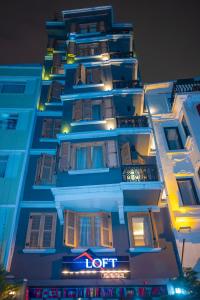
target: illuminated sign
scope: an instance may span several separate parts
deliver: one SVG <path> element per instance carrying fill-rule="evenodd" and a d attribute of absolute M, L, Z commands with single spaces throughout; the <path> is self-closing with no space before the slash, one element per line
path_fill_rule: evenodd
<path fill-rule="evenodd" d="M 111 278 L 128 278 L 129 272 L 130 274 L 129 267 L 129 257 L 125 256 L 120 256 L 112 257 L 114 256 L 107 257 L 103 256 L 98 258 L 92 251 L 88 250 L 78 256 L 74 257 L 69 256 L 63 257 L 62 272 L 63 276 L 73 277 L 77 277 L 77 275 L 90 277 Z"/>

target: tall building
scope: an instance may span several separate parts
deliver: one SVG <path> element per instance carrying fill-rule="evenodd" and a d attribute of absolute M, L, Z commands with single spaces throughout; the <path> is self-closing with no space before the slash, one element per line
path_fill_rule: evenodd
<path fill-rule="evenodd" d="M 42 68 L 38 65 L 14 65 L 12 66 L 0 66 L 0 263 L 9 268 L 12 256 L 12 252 L 14 248 L 13 242 L 16 231 L 16 224 L 18 216 L 24 175 L 34 122 L 37 102 L 39 101 L 41 82 L 41 74 Z"/>
<path fill-rule="evenodd" d="M 177 245 L 181 262 L 184 267 L 189 267 L 193 268 L 200 273 L 200 237 L 199 233 L 200 227 L 200 138 L 199 130 L 200 122 L 200 82 L 198 78 L 190 79 L 178 80 L 174 82 L 168 82 L 160 84 L 146 85 L 146 100 L 148 104 L 151 116 L 153 121 L 158 150 L 164 176 L 166 189 L 166 195 Z"/>
<path fill-rule="evenodd" d="M 48 44 L 43 71 L 43 79 L 34 135 L 29 158 L 14 253 L 10 272 L 17 278 L 27 278 L 27 294 L 31 300 L 51 298 L 58 299 L 79 298 L 123 299 L 136 296 L 144 297 L 148 295 L 158 297 L 169 293 L 170 278 L 180 275 L 167 207 L 162 203 L 163 181 L 160 163 L 158 164 L 154 142 L 154 136 L 148 112 L 144 104 L 144 90 L 138 74 L 138 62 L 135 55 L 133 29 L 131 24 L 114 23 L 112 8 L 107 6 L 93 8 L 63 11 L 61 20 L 47 22 Z"/>

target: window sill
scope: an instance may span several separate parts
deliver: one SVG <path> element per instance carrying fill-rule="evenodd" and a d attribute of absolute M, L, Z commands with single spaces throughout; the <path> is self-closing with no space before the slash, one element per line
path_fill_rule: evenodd
<path fill-rule="evenodd" d="M 106 124 L 106 121 L 104 120 L 92 120 L 90 121 L 83 121 L 73 122 L 69 124 L 72 126 L 77 126 L 84 125 L 99 124 Z"/>
<path fill-rule="evenodd" d="M 129 248 L 129 252 L 132 253 L 149 253 L 160 252 L 161 250 L 161 248 L 145 247 L 136 247 L 134 248 Z"/>
<path fill-rule="evenodd" d="M 41 137 L 39 141 L 42 142 L 46 142 L 47 143 L 51 142 L 55 142 L 59 141 L 55 138 L 48 138 L 42 137 L 42 139 Z"/>
<path fill-rule="evenodd" d="M 109 168 L 101 168 L 97 169 L 92 169 L 76 170 L 72 170 L 68 171 L 68 174 L 71 175 L 85 174 L 98 173 L 105 173 L 109 172 Z"/>
<path fill-rule="evenodd" d="M 28 253 L 33 254 L 31 253 L 40 254 L 48 254 L 55 253 L 56 251 L 56 249 L 55 248 L 43 249 L 38 249 L 28 248 L 24 248 L 23 251 L 23 253 Z"/>
<path fill-rule="evenodd" d="M 73 85 L 73 89 L 80 89 L 84 88 L 97 87 L 103 87 L 104 85 L 104 83 L 95 83 L 97 84 L 93 83 L 95 84 L 87 84 Z"/>
<path fill-rule="evenodd" d="M 115 248 L 110 248 L 96 247 L 93 247 L 89 248 L 89 251 L 90 250 L 95 253 L 111 253 L 115 252 Z M 88 250 L 88 249 L 88 248 L 75 248 L 71 249 L 71 252 L 74 253 L 82 253 Z"/>
<path fill-rule="evenodd" d="M 182 154 L 180 155 L 184 154 L 187 154 L 188 152 L 188 150 L 184 148 L 184 149 L 171 150 L 167 150 L 166 153 L 168 155 L 173 155 Z"/>

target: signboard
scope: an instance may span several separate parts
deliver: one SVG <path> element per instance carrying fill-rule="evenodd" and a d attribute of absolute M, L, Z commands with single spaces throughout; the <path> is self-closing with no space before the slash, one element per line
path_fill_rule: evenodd
<path fill-rule="evenodd" d="M 129 266 L 129 256 L 96 256 L 92 251 L 88 250 L 75 257 L 67 256 L 63 257 L 62 270 L 62 274 L 65 278 L 66 276 L 76 278 L 79 274 L 83 278 L 89 277 L 89 278 L 93 277 L 98 278 L 128 278 L 130 273 Z"/>

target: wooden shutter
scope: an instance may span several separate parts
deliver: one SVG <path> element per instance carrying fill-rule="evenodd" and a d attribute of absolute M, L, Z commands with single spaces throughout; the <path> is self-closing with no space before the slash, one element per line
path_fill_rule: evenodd
<path fill-rule="evenodd" d="M 45 119 L 43 120 L 42 129 L 42 137 L 51 138 L 52 136 L 53 120 L 54 119 L 52 119 L 48 118 L 50 119 Z"/>
<path fill-rule="evenodd" d="M 118 167 L 118 163 L 117 150 L 116 142 L 114 140 L 110 140 L 106 142 L 106 151 L 107 165 L 109 168 L 113 168 Z"/>
<path fill-rule="evenodd" d="M 44 154 L 38 159 L 37 164 L 35 181 L 35 184 L 52 184 L 53 182 L 53 177 L 55 170 L 55 157 L 51 155 Z"/>
<path fill-rule="evenodd" d="M 104 32 L 105 30 L 105 22 L 104 21 L 100 21 L 99 24 L 99 30 L 100 32 Z"/>
<path fill-rule="evenodd" d="M 76 43 L 74 42 L 69 42 L 67 54 L 70 55 L 68 54 L 76 55 Z"/>
<path fill-rule="evenodd" d="M 81 79 L 82 83 L 85 83 L 86 81 L 86 75 L 85 68 L 83 64 L 81 64 L 80 73 L 81 71 Z"/>
<path fill-rule="evenodd" d="M 91 120 L 92 118 L 92 107 L 91 100 L 85 100 L 83 103 L 83 119 L 86 120 Z"/>
<path fill-rule="evenodd" d="M 77 243 L 77 224 L 77 217 L 75 212 L 67 210 L 65 214 L 65 244 L 68 246 L 72 247 L 76 247 Z"/>
<path fill-rule="evenodd" d="M 82 112 L 83 114 L 83 101 L 81 100 L 77 101 L 75 101 L 73 105 L 73 108 L 72 119 L 76 121 L 79 121 L 83 119 Z"/>
<path fill-rule="evenodd" d="M 62 84 L 56 81 L 55 80 L 52 84 L 51 95 L 51 100 L 57 99 L 55 100 L 60 100 L 60 96 L 62 93 L 63 88 Z"/>
<path fill-rule="evenodd" d="M 52 138 L 56 138 L 56 135 L 60 133 L 61 129 L 61 125 L 62 123 L 61 119 L 54 119 L 53 122 L 54 120 L 53 129 Z"/>
<path fill-rule="evenodd" d="M 112 99 L 106 99 L 102 101 L 103 105 L 103 117 L 104 119 L 108 118 L 112 118 L 114 114 L 113 103 Z"/>
<path fill-rule="evenodd" d="M 102 213 L 101 218 L 101 246 L 108 247 L 113 247 L 112 232 L 112 228 L 111 215 L 106 213 Z"/>
<path fill-rule="evenodd" d="M 56 222 L 56 214 L 46 214 L 41 217 L 43 217 L 42 228 L 41 246 L 43 248 L 53 248 L 55 245 L 55 240 Z"/>
<path fill-rule="evenodd" d="M 108 53 L 108 47 L 107 42 L 103 41 L 100 43 L 101 49 L 101 54 Z"/>
<path fill-rule="evenodd" d="M 28 228 L 26 238 L 26 242 L 25 247 L 28 248 L 39 248 L 40 233 L 41 223 L 41 215 L 39 214 L 30 214 L 29 219 Z"/>
<path fill-rule="evenodd" d="M 78 25 L 74 22 L 73 21 L 70 25 L 70 33 L 75 33 L 76 32 L 76 28 L 77 26 L 75 25 Z"/>
<path fill-rule="evenodd" d="M 54 68 L 58 69 L 56 68 L 61 66 L 61 64 L 62 58 L 60 53 L 54 53 L 53 56 L 53 68 Z"/>
<path fill-rule="evenodd" d="M 59 171 L 63 172 L 68 170 L 70 167 L 70 143 L 68 142 L 62 142 L 59 149 L 59 160 L 58 167 Z"/>
<path fill-rule="evenodd" d="M 124 144 L 123 143 L 121 150 L 121 157 L 122 165 L 130 165 L 132 164 L 131 157 L 130 146 L 128 142 Z"/>

